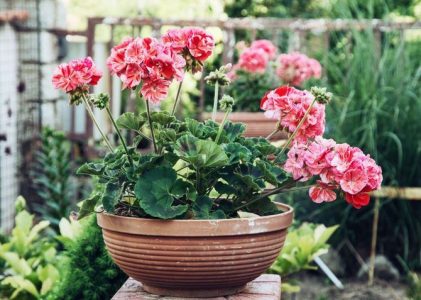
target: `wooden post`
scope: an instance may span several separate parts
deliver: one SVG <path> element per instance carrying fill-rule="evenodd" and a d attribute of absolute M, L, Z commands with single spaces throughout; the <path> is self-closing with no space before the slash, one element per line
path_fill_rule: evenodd
<path fill-rule="evenodd" d="M 379 198 L 375 198 L 374 214 L 372 228 L 371 250 L 370 253 L 370 262 L 368 276 L 368 285 L 372 286 L 374 279 L 375 263 L 376 249 L 377 239 L 377 235 L 379 216 L 380 205 Z"/>

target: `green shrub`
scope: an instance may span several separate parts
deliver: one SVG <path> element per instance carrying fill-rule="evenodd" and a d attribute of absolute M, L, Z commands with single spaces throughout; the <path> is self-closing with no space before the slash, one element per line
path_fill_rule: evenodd
<path fill-rule="evenodd" d="M 94 300 L 110 299 L 121 286 L 127 278 L 125 274 L 113 263 L 105 248 L 102 236 L 101 230 L 96 223 L 96 217 L 94 214 L 82 222 L 82 233 L 68 249 L 65 253 L 66 259 L 60 268 L 61 279 L 57 284 L 48 299 L 73 300 L 85 299 Z"/>
<path fill-rule="evenodd" d="M 40 235 L 49 225 L 49 221 L 41 221 L 33 226 L 34 215 L 29 214 L 25 207 L 25 200 L 20 196 L 17 201 L 17 214 L 15 220 L 15 226 L 10 237 L 6 237 L 6 242 L 0 243 L 0 298 L 13 299 L 36 299 L 46 296 L 60 276 L 57 268 L 58 262 L 55 245 L 51 240 Z"/>
<path fill-rule="evenodd" d="M 72 208 L 72 186 L 69 180 L 71 176 L 70 143 L 67 141 L 64 133 L 46 127 L 42 129 L 41 138 L 41 147 L 35 154 L 35 166 L 31 173 L 34 184 L 34 188 L 37 194 L 41 198 L 41 203 L 34 204 L 34 210 L 39 213 L 42 219 L 48 220 L 57 232 L 59 223 L 62 218 L 68 218 Z"/>

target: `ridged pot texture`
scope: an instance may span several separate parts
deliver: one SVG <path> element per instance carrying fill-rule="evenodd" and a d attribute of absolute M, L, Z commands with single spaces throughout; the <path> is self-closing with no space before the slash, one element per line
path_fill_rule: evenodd
<path fill-rule="evenodd" d="M 241 290 L 246 284 L 261 275 L 273 262 L 278 255 L 284 243 L 288 227 L 292 224 L 293 212 L 292 207 L 282 204 L 277 204 L 283 213 L 269 216 L 247 219 L 205 220 L 160 220 L 124 217 L 104 213 L 98 214 L 98 224 L 102 228 L 105 244 L 113 260 L 126 274 L 143 283 L 145 289 L 150 292 L 163 295 L 184 297 L 217 296 L 232 294 Z"/>

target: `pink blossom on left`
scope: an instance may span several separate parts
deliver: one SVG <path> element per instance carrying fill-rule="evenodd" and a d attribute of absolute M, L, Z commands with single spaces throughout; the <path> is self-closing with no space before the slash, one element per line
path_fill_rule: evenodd
<path fill-rule="evenodd" d="M 88 86 L 92 86 L 96 85 L 102 76 L 102 72 L 98 70 L 93 61 L 89 56 L 85 58 L 72 60 L 68 63 L 64 63 L 59 65 L 54 71 L 52 79 L 52 83 L 56 89 L 60 89 L 67 93 L 71 93 L 79 89 L 84 90 L 88 88 Z"/>

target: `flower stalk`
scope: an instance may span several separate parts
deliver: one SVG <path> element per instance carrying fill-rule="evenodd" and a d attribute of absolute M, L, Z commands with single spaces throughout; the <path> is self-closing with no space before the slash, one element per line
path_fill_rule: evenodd
<path fill-rule="evenodd" d="M 108 105 L 106 107 L 106 111 L 113 125 L 120 140 L 123 146 L 128 158 L 129 162 L 132 167 L 134 166 L 132 158 L 130 154 L 129 153 L 127 146 L 123 137 L 122 136 L 121 132 L 118 127 L 113 117 L 110 109 Z"/>
<path fill-rule="evenodd" d="M 218 103 L 219 87 L 219 83 L 217 82 L 215 82 L 215 86 L 214 99 L 213 108 L 212 117 L 212 121 L 216 122 L 215 121 L 216 119 L 217 107 Z"/>
<path fill-rule="evenodd" d="M 184 80 L 180 81 L 177 92 L 174 104 L 171 112 L 171 116 L 173 116 L 174 115 L 177 108 L 177 107 L 181 93 L 182 86 L 183 82 L 183 81 Z"/>
<path fill-rule="evenodd" d="M 219 126 L 216 138 L 215 137 L 215 142 L 218 143 L 223 130 L 226 122 L 230 113 L 232 112 L 233 106 L 235 101 L 234 100 L 231 96 L 225 95 L 224 94 L 220 101 L 220 107 L 222 111 L 225 111 L 225 114 L 223 119 Z"/>
<path fill-rule="evenodd" d="M 154 133 L 153 124 L 150 111 L 149 101 L 147 100 L 145 100 L 146 104 L 147 115 L 150 128 L 151 132 L 151 134 L 154 150 L 155 153 L 158 154 L 158 150 L 157 148 L 156 141 Z"/>
<path fill-rule="evenodd" d="M 96 126 L 100 133 L 104 141 L 111 152 L 113 152 L 113 148 L 112 148 L 111 144 L 106 136 L 100 127 L 91 108 L 89 103 L 85 95 L 82 95 L 82 99 L 85 105 L 85 107 L 92 120 Z"/>
<path fill-rule="evenodd" d="M 277 121 L 276 129 L 269 134 L 265 139 L 268 140 L 270 140 L 274 135 L 280 131 L 279 127 L 280 123 L 278 122 Z"/>

